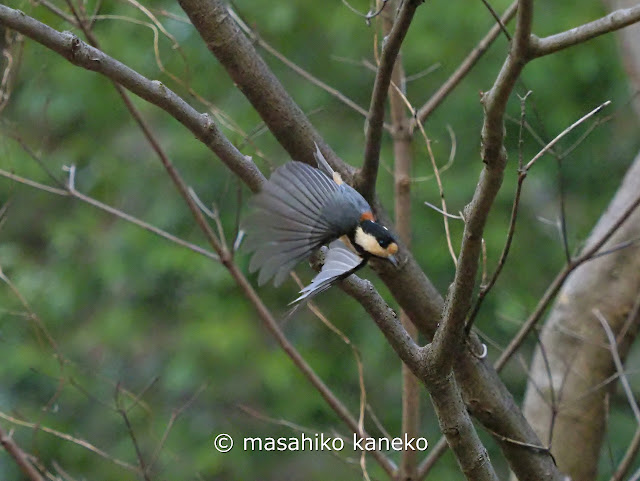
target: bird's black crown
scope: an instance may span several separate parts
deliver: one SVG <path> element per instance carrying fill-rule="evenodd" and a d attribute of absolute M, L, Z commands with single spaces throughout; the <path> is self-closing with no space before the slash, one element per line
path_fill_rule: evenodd
<path fill-rule="evenodd" d="M 360 223 L 360 225 L 363 231 L 367 234 L 374 236 L 381 248 L 387 248 L 391 243 L 395 243 L 397 242 L 395 238 L 387 228 L 373 221 L 369 220 L 365 220 Z"/>

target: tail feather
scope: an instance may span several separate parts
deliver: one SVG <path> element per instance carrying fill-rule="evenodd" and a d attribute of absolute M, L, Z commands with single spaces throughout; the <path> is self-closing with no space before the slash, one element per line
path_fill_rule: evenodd
<path fill-rule="evenodd" d="M 362 267 L 366 262 L 366 260 L 357 255 L 345 246 L 341 240 L 335 240 L 329 245 L 329 249 L 326 254 L 325 262 L 320 272 L 314 278 L 311 283 L 300 291 L 300 296 L 290 304 L 293 304 L 303 300 L 308 300 L 332 286 L 336 282 L 347 277 Z"/>

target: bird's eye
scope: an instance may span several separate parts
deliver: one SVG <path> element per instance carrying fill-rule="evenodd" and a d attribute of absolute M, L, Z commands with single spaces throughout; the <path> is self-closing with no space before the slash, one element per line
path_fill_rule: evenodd
<path fill-rule="evenodd" d="M 381 247 L 385 247 L 385 241 L 381 239 L 379 240 L 378 241 L 378 242 Z"/>

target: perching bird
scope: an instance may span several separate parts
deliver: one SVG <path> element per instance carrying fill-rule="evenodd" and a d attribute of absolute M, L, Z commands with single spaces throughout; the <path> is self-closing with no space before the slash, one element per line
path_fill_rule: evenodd
<path fill-rule="evenodd" d="M 254 211 L 245 224 L 247 232 L 246 247 L 254 253 L 250 263 L 250 272 L 260 271 L 257 282 L 262 285 L 274 276 L 276 287 L 281 284 L 294 266 L 311 255 L 315 249 L 330 243 L 323 268 L 310 285 L 302 289 L 300 297 L 293 302 L 311 297 L 327 289 L 338 280 L 345 278 L 365 265 L 370 256 L 384 258 L 397 265 L 394 255 L 398 250 L 398 244 L 387 228 L 376 222 L 369 204 L 355 189 L 343 182 L 339 174 L 334 172 L 316 145 L 315 157 L 318 163 L 319 169 L 300 162 L 292 161 L 276 169 L 261 191 L 251 201 Z"/>

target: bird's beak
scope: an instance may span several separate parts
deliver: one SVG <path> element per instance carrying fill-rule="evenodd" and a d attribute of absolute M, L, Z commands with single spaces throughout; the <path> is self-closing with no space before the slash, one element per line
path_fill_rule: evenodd
<path fill-rule="evenodd" d="M 386 259 L 393 264 L 393 266 L 397 268 L 399 267 L 399 263 L 395 255 L 389 255 Z"/>

